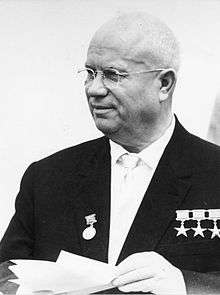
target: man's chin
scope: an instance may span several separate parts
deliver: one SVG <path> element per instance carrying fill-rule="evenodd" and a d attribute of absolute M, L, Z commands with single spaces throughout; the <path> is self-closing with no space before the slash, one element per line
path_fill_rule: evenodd
<path fill-rule="evenodd" d="M 118 131 L 119 127 L 115 124 L 110 124 L 106 122 L 98 122 L 96 121 L 95 123 L 98 130 L 100 130 L 104 135 L 109 136 L 116 133 Z"/>

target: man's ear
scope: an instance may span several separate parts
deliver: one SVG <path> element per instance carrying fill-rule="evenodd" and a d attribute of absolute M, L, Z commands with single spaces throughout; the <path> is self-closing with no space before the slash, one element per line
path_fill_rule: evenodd
<path fill-rule="evenodd" d="M 160 87 L 160 91 L 159 95 L 160 101 L 162 101 L 166 100 L 169 96 L 169 94 L 172 94 L 174 87 L 176 83 L 176 73 L 174 69 L 166 69 L 162 71 L 161 71 L 158 78 L 159 78 L 161 83 Z"/>

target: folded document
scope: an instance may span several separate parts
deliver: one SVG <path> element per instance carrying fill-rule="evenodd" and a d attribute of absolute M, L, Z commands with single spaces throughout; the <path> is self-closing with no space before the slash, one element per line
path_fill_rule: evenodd
<path fill-rule="evenodd" d="M 11 271 L 19 278 L 12 280 L 20 285 L 17 294 L 21 295 L 30 294 L 34 292 L 38 292 L 41 290 L 49 290 L 56 294 L 62 293 L 69 294 L 86 294 L 106 289 L 110 289 L 112 287 L 111 282 L 117 275 L 116 267 L 110 265 L 99 261 L 83 257 L 63 251 L 62 250 L 56 262 L 52 262 L 40 260 L 11 260 L 16 264 L 11 266 L 10 267 Z"/>

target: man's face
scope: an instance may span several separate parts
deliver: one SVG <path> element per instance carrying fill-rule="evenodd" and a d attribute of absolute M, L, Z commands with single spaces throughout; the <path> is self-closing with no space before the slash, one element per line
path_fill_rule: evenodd
<path fill-rule="evenodd" d="M 117 87 L 106 87 L 103 82 L 100 72 L 93 82 L 85 86 L 85 88 L 91 113 L 98 129 L 111 138 L 112 135 L 124 138 L 139 135 L 146 131 L 146 127 L 153 126 L 158 114 L 160 108 L 158 96 L 158 82 L 156 78 L 157 73 L 144 73 L 125 76 L 118 84 Z M 129 49 L 124 46 L 122 48 L 114 44 L 112 46 L 104 40 L 98 40 L 97 42 L 93 41 L 89 48 L 87 57 L 86 66 L 95 70 L 101 70 L 111 68 L 115 69 L 123 73 L 135 72 L 148 70 L 143 62 L 136 62 L 134 57 L 130 56 Z"/>

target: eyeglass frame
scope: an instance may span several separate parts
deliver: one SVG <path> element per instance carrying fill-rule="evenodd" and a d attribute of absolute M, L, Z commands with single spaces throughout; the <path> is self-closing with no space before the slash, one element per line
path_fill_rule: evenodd
<path fill-rule="evenodd" d="M 169 69 L 163 68 L 153 69 L 149 70 L 133 72 L 121 72 L 116 69 L 112 68 L 108 68 L 101 70 L 93 70 L 92 68 L 86 67 L 85 68 L 79 69 L 77 72 L 77 74 L 81 73 L 81 72 L 90 70 L 93 74 L 93 79 L 89 81 L 84 80 L 84 84 L 85 86 L 90 82 L 94 82 L 95 79 L 98 73 L 101 73 L 102 82 L 106 88 L 110 87 L 107 85 L 105 83 L 106 79 L 109 79 L 105 77 L 104 71 L 107 70 L 114 72 L 118 76 L 117 79 L 116 86 L 110 86 L 112 88 L 117 88 L 120 81 L 119 77 L 123 77 L 124 78 L 130 75 L 137 74 L 147 73 L 163 71 Z M 114 81 L 109 81 L 112 83 L 114 83 Z"/>

